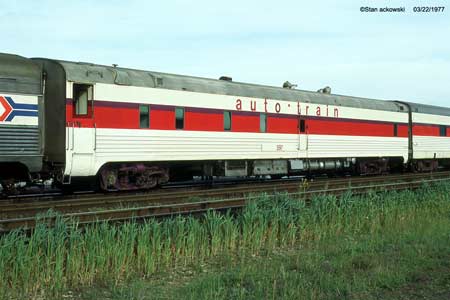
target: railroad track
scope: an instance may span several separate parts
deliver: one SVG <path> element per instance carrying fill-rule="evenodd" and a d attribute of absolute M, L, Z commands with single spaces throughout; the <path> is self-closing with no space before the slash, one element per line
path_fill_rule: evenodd
<path fill-rule="evenodd" d="M 0 203 L 0 231 L 8 231 L 18 228 L 33 228 L 36 223 L 36 214 L 45 213 L 50 209 L 59 213 L 64 217 L 74 219 L 80 224 L 90 223 L 101 220 L 121 221 L 133 218 L 137 219 L 178 214 L 195 213 L 203 212 L 209 209 L 228 209 L 244 207 L 245 203 L 255 197 L 251 194 L 266 192 L 270 196 L 280 192 L 285 192 L 292 196 L 307 199 L 322 193 L 335 194 L 341 194 L 349 190 L 354 194 L 360 194 L 365 193 L 369 190 L 397 190 L 417 187 L 426 182 L 431 183 L 443 181 L 450 181 L 450 172 L 429 173 L 394 175 L 371 177 L 353 177 L 334 179 L 322 179 L 311 181 L 292 180 L 286 181 L 245 184 L 223 188 L 216 188 L 205 190 L 179 189 L 136 194 L 88 195 L 74 199 L 62 199 L 58 201 L 43 201 L 23 203 Z M 56 217 L 48 216 L 46 221 L 53 222 Z"/>

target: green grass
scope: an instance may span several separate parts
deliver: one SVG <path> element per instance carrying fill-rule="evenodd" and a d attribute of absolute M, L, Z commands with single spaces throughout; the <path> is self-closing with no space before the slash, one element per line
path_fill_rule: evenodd
<path fill-rule="evenodd" d="M 167 298 L 182 299 L 380 299 L 413 299 L 415 294 L 423 293 L 425 288 L 427 298 L 435 295 L 435 299 L 447 299 L 450 292 L 450 244 L 449 233 L 441 230 L 449 227 L 449 222 L 436 222 L 423 219 L 419 227 L 400 228 L 396 227 L 384 232 L 367 235 L 342 234 L 338 237 L 314 242 L 304 248 L 298 248 L 246 258 L 233 263 L 228 263 L 228 269 L 217 269 L 209 274 L 197 276 L 175 288 L 172 293 L 166 293 Z M 408 288 L 411 293 L 405 298 Z M 426 286 L 416 286 L 421 283 Z"/>
<path fill-rule="evenodd" d="M 18 231 L 0 237 L 0 299 L 49 298 L 98 299 L 324 299 L 421 299 L 428 297 L 435 299 L 449 299 L 450 285 L 450 184 L 425 187 L 413 192 L 368 193 L 364 196 L 353 196 L 349 193 L 338 199 L 331 196 L 317 197 L 307 207 L 304 202 L 281 195 L 274 198 L 263 195 L 238 214 L 209 212 L 201 217 L 181 217 L 159 220 L 150 220 L 143 224 L 131 222 L 120 226 L 98 223 L 82 229 L 75 224 L 59 219 L 54 228 L 47 228 L 44 219 L 30 236 Z"/>

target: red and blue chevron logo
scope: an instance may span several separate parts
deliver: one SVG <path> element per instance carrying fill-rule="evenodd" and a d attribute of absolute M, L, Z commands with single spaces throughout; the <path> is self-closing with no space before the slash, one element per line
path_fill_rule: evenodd
<path fill-rule="evenodd" d="M 38 115 L 38 105 L 34 104 L 15 103 L 11 97 L 4 96 L 0 96 L 0 122 L 11 122 L 16 116 L 37 117 Z"/>

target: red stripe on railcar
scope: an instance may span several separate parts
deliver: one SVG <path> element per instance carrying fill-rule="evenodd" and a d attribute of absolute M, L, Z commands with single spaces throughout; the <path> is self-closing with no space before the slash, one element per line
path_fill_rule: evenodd
<path fill-rule="evenodd" d="M 298 134 L 298 118 L 306 119 L 307 132 L 311 134 L 332 135 L 367 136 L 381 136 L 390 137 L 394 136 L 394 123 L 373 121 L 329 118 L 321 117 L 301 116 L 274 114 L 267 114 L 267 133 Z M 84 127 L 93 127 L 94 123 L 97 128 L 139 129 L 139 104 L 103 101 L 95 101 L 93 118 L 74 115 L 72 102 L 69 98 L 66 107 L 66 121 L 71 122 L 76 122 L 77 126 Z M 196 131 L 224 131 L 223 111 L 215 109 L 193 108 L 185 108 L 184 130 Z M 175 110 L 173 106 L 159 105 L 150 105 L 150 129 L 167 130 L 175 130 Z M 232 111 L 232 132 L 260 132 L 260 113 Z M 416 135 L 439 135 L 439 126 L 427 125 L 414 125 Z M 408 126 L 404 124 L 397 124 L 397 137 L 408 137 Z"/>
<path fill-rule="evenodd" d="M 232 120 L 231 131 L 236 132 L 260 132 L 260 114 L 258 113 L 240 112 L 234 112 L 233 110 L 232 115 Z"/>
<path fill-rule="evenodd" d="M 97 127 L 106 128 L 116 128 L 120 126 L 119 128 L 130 129 L 135 129 L 139 128 L 139 123 L 134 120 L 139 120 L 139 105 L 128 106 L 118 109 L 115 107 L 100 105 L 94 107 L 94 116 L 95 122 Z"/>
<path fill-rule="evenodd" d="M 150 105 L 150 129 L 165 130 L 175 130 L 175 109 L 174 107 L 155 105 Z M 139 115 L 135 120 L 130 120 L 137 124 L 138 124 L 139 120 Z"/>
<path fill-rule="evenodd" d="M 413 124 L 413 135 L 424 136 L 440 136 L 439 125 L 423 124 Z"/>
<path fill-rule="evenodd" d="M 344 120 L 327 120 L 314 118 L 307 120 L 307 133 L 312 134 L 344 135 L 355 136 L 373 136 L 394 137 L 394 123 L 384 123 Z M 397 137 L 406 137 L 408 136 L 406 124 L 398 127 L 397 132 Z"/>
<path fill-rule="evenodd" d="M 409 129 L 408 125 L 402 124 L 398 124 L 397 135 L 399 137 L 408 137 L 408 129 Z"/>
<path fill-rule="evenodd" d="M 185 108 L 185 123 L 184 130 L 205 131 L 223 131 L 224 129 L 223 112 L 218 110 L 199 109 L 191 108 Z"/>
<path fill-rule="evenodd" d="M 269 114 L 267 117 L 267 132 L 270 133 L 276 133 L 297 134 L 298 132 L 298 123 L 299 117 L 295 116 L 291 116 L 275 115 Z"/>

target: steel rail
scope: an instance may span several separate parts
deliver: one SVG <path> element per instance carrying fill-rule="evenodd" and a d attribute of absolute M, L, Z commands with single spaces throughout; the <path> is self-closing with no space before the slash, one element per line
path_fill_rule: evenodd
<path fill-rule="evenodd" d="M 237 183 L 232 186 L 222 186 L 223 183 L 219 183 L 219 187 L 216 186 L 210 187 L 203 185 L 199 185 L 188 186 L 180 191 L 180 187 L 168 187 L 165 189 L 159 189 L 147 191 L 115 192 L 91 194 L 93 193 L 70 195 L 59 195 L 49 196 L 47 195 L 42 198 L 36 198 L 31 200 L 28 198 L 17 198 L 2 200 L 0 202 L 0 212 L 5 209 L 17 207 L 32 206 L 41 206 L 54 204 L 54 202 L 78 205 L 77 203 L 85 202 L 85 203 L 104 200 L 109 197 L 111 200 L 120 196 L 120 199 L 128 200 L 133 198 L 137 199 L 149 197 L 157 197 L 164 196 L 169 193 L 176 193 L 195 196 L 198 193 L 204 193 L 225 190 L 230 191 L 244 189 L 256 189 L 260 187 L 288 185 L 298 183 L 302 183 L 302 179 L 291 179 L 263 181 L 254 181 L 243 183 Z M 443 171 L 432 173 L 417 173 L 395 174 L 376 176 L 367 176 L 336 178 L 318 178 L 307 181 L 310 188 L 325 182 L 336 184 L 349 181 L 353 183 L 373 181 L 386 179 L 387 181 L 391 178 L 395 180 L 413 178 L 432 175 L 437 176 L 450 176 L 450 171 Z M 116 199 L 115 201 L 121 201 Z"/>
<path fill-rule="evenodd" d="M 130 220 L 137 220 L 147 218 L 200 213 L 211 209 L 216 210 L 235 209 L 244 207 L 249 202 L 261 196 L 259 195 L 245 195 L 245 196 L 223 199 L 156 205 L 115 209 L 109 209 L 97 211 L 70 213 L 62 214 L 59 217 L 73 221 L 81 225 L 102 221 L 115 222 Z M 440 178 L 424 179 L 407 182 L 385 183 L 372 184 L 366 185 L 347 187 L 330 188 L 322 190 L 288 192 L 286 195 L 303 200 L 309 200 L 318 195 L 325 194 L 341 195 L 349 191 L 354 195 L 365 194 L 369 190 L 378 191 L 412 189 L 417 188 L 426 183 L 435 183 L 439 182 L 450 181 L 450 178 Z M 18 228 L 27 229 L 31 229 L 35 227 L 38 220 L 36 217 L 26 217 L 24 218 L 15 218 L 0 220 L 0 232 L 7 232 Z M 45 223 L 50 225 L 54 224 L 58 216 L 41 216 Z M 278 194 L 265 195 L 268 197 L 274 197 Z"/>
<path fill-rule="evenodd" d="M 439 173 L 419 174 L 409 174 L 371 177 L 352 177 L 329 180 L 305 181 L 291 181 L 270 183 L 242 185 L 224 188 L 214 188 L 206 190 L 194 190 L 172 191 L 153 193 L 143 193 L 135 195 L 126 194 L 124 195 L 108 195 L 92 196 L 81 199 L 73 199 L 54 201 L 23 203 L 17 203 L 0 206 L 0 217 L 6 217 L 21 216 L 19 217 L 33 216 L 38 213 L 47 211 L 50 209 L 65 213 L 74 212 L 102 207 L 123 206 L 151 204 L 171 204 L 188 200 L 205 198 L 242 196 L 249 193 L 260 192 L 271 192 L 282 191 L 293 192 L 301 189 L 306 190 L 320 190 L 345 186 L 347 188 L 370 183 L 400 181 L 409 181 L 424 177 L 427 178 L 450 178 L 450 172 L 437 172 Z"/>

